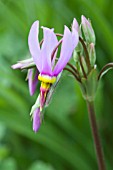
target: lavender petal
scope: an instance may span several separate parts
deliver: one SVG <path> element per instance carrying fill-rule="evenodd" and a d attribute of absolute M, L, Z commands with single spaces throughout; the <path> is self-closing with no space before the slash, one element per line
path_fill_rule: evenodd
<path fill-rule="evenodd" d="M 36 70 L 32 69 L 29 69 L 28 72 L 28 81 L 29 91 L 31 96 L 35 93 L 38 82 L 38 75 L 39 73 L 37 69 Z M 36 71 L 35 73 L 33 72 Z"/>
<path fill-rule="evenodd" d="M 33 116 L 33 131 L 36 132 L 39 130 L 41 124 L 40 113 L 40 109 L 38 108 L 34 111 Z"/>
<path fill-rule="evenodd" d="M 52 53 L 56 46 L 57 46 L 58 42 L 58 41 L 53 29 L 45 28 L 47 27 L 42 27 L 43 29 L 44 37 L 44 41 L 42 45 L 41 51 L 42 63 L 43 63 L 42 66 L 43 64 L 42 72 L 48 74 L 48 75 L 52 75 L 52 65 L 55 63 L 53 62 L 52 64 L 51 58 Z"/>
<path fill-rule="evenodd" d="M 42 65 L 42 59 L 40 55 L 40 47 L 38 39 L 39 27 L 39 21 L 35 21 L 31 27 L 28 39 L 28 43 L 30 52 L 37 67 L 39 71 L 41 71 Z"/>
<path fill-rule="evenodd" d="M 57 76 L 62 70 L 66 65 L 67 63 L 70 59 L 72 55 L 74 49 L 77 45 L 79 40 L 78 39 L 78 32 L 75 30 L 72 32 L 71 33 L 67 26 L 65 26 L 64 35 L 62 44 L 61 49 L 60 57 L 54 69 L 54 75 L 55 75 Z"/>

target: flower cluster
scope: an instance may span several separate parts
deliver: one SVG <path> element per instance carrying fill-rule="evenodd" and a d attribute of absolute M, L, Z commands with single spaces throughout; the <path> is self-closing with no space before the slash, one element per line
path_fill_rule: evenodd
<path fill-rule="evenodd" d="M 40 93 L 35 103 L 32 107 L 30 115 L 32 115 L 33 121 L 33 129 L 35 132 L 38 131 L 42 121 L 42 112 L 44 107 L 48 106 L 50 100 L 54 90 L 59 81 L 63 70 L 68 70 L 75 78 L 79 82 L 82 92 L 84 99 L 88 101 L 93 101 L 94 99 L 97 87 L 98 81 L 106 71 L 106 69 L 113 67 L 112 63 L 105 65 L 98 75 L 95 63 L 96 59 L 95 46 L 95 34 L 92 27 L 91 22 L 83 16 L 81 18 L 81 22 L 80 26 L 74 17 L 74 19 L 72 24 L 72 28 L 71 32 L 67 26 L 64 27 L 64 31 L 63 35 L 54 33 L 54 29 L 50 29 L 45 27 L 41 27 L 43 30 L 43 38 L 40 43 L 38 38 L 39 32 L 39 21 L 35 21 L 31 27 L 28 38 L 28 42 L 30 53 L 32 57 L 26 60 L 20 61 L 16 64 L 11 67 L 14 69 L 27 69 L 28 71 L 27 78 L 29 87 L 30 95 L 34 94 L 37 88 L 37 82 L 41 80 Z M 74 65 L 68 62 L 73 55 Z M 58 51 L 61 44 L 60 57 Z M 62 37 L 58 42 L 57 36 Z M 70 67 L 68 69 L 66 65 Z"/>
<path fill-rule="evenodd" d="M 64 33 L 60 41 L 58 41 L 57 36 L 54 32 L 54 29 L 50 29 L 45 27 L 42 27 L 43 31 L 43 38 L 41 42 L 39 43 L 38 35 L 39 33 L 39 21 L 35 21 L 31 27 L 30 32 L 28 38 L 28 42 L 29 48 L 32 58 L 21 61 L 11 67 L 14 69 L 19 69 L 17 68 L 24 69 L 28 69 L 28 73 L 27 77 L 29 86 L 30 94 L 33 95 L 36 89 L 37 84 L 39 79 L 41 82 L 40 93 L 36 101 L 35 105 L 31 108 L 31 113 L 33 117 L 33 129 L 35 132 L 39 129 L 41 122 L 41 114 L 43 107 L 44 109 L 45 103 L 47 106 L 47 95 L 49 99 L 51 97 L 52 91 L 55 87 L 58 82 L 61 75 L 62 71 L 70 59 L 72 55 L 73 51 L 77 45 L 79 40 L 79 36 L 77 31 L 74 28 L 71 32 L 67 26 L 64 27 Z M 61 43 L 61 48 L 60 55 L 57 62 L 56 63 L 56 58 L 58 54 L 58 48 Z"/>

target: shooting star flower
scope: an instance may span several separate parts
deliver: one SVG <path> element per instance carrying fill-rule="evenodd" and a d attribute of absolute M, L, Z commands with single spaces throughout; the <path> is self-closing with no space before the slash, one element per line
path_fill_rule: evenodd
<path fill-rule="evenodd" d="M 43 108 L 46 101 L 47 94 L 49 91 L 51 86 L 56 82 L 57 78 L 57 77 L 62 71 L 70 59 L 72 55 L 74 49 L 77 45 L 79 40 L 78 33 L 74 28 L 72 32 L 67 28 L 69 27 L 65 26 L 64 31 L 63 39 L 58 42 L 57 37 L 54 32 L 54 29 L 50 29 L 42 26 L 44 37 L 41 47 L 38 39 L 39 29 L 39 21 L 35 21 L 31 27 L 28 39 L 29 49 L 32 56 L 35 64 L 40 73 L 38 76 L 38 78 L 41 82 L 39 102 L 38 110 L 37 114 L 39 115 L 39 107 L 41 112 Z M 55 59 L 57 54 L 58 47 L 62 42 L 60 56 L 57 62 L 58 63 L 55 63 Z M 35 118 L 38 117 L 39 120 L 41 116 L 36 116 L 35 112 L 34 110 L 33 117 L 33 121 L 36 122 L 41 122 L 39 121 L 35 121 Z M 35 124 L 35 126 L 33 129 L 37 129 L 39 128 L 34 128 L 37 126 L 36 125 L 34 122 L 33 125 Z"/>

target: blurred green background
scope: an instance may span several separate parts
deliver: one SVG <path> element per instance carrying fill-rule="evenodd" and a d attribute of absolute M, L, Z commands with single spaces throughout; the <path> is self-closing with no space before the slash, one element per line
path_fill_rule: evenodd
<path fill-rule="evenodd" d="M 32 105 L 35 101 L 39 91 L 32 97 L 30 97 L 26 80 L 26 72 L 20 72 L 20 70 L 12 70 L 10 66 L 18 60 L 24 59 L 29 57 L 29 52 L 27 42 L 28 33 L 31 25 L 35 20 L 40 20 L 40 25 L 50 27 L 54 27 L 56 32 L 63 33 L 63 24 L 70 26 L 74 17 L 80 22 L 80 18 L 82 14 L 91 19 L 96 35 L 96 48 L 98 69 L 101 69 L 105 63 L 113 61 L 113 0 L 17 0 L 0 0 L 0 170 L 98 170 L 96 160 L 89 123 L 86 105 L 82 97 L 80 89 L 75 81 L 65 73 L 64 74 L 57 88 L 50 105 L 46 110 L 44 121 L 38 133 L 36 135 L 32 130 L 32 123 L 29 114 Z M 107 165 L 107 170 L 113 170 L 113 80 L 113 73 L 111 70 L 102 80 L 101 84 L 99 87 L 95 103 L 96 107 L 96 113 L 98 125 L 106 161 Z"/>

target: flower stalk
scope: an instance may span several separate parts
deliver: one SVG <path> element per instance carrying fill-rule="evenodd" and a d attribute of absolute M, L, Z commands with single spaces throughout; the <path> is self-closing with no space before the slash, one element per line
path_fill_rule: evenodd
<path fill-rule="evenodd" d="M 76 72 L 71 69 L 66 67 L 62 70 L 66 70 L 72 74 L 79 83 L 81 83 L 81 81 L 80 77 L 77 77 L 79 76 L 75 73 Z"/>
<path fill-rule="evenodd" d="M 80 65 L 84 76 L 87 80 L 87 75 L 86 75 L 84 67 L 83 68 L 82 58 L 83 57 L 79 56 Z"/>
<path fill-rule="evenodd" d="M 105 65 L 101 70 L 98 76 L 98 79 L 99 81 L 101 77 L 106 73 L 107 73 L 108 70 L 113 69 L 113 63 L 109 63 Z"/>
<path fill-rule="evenodd" d="M 74 17 L 71 30 L 66 26 L 64 26 L 64 34 L 55 33 L 53 28 L 51 29 L 46 27 L 42 27 L 43 31 L 43 37 L 40 42 L 38 37 L 39 33 L 39 21 L 35 21 L 32 25 L 29 34 L 28 38 L 28 42 L 31 58 L 24 60 L 18 62 L 11 67 L 14 69 L 27 69 L 28 72 L 27 77 L 29 88 L 30 94 L 31 96 L 36 92 L 37 88 L 38 81 L 41 81 L 40 94 L 39 94 L 35 103 L 32 107 L 30 114 L 33 120 L 33 129 L 36 133 L 39 129 L 43 119 L 43 112 L 44 108 L 48 106 L 49 104 L 55 89 L 58 84 L 64 69 L 65 70 L 68 71 L 75 79 L 79 83 L 82 93 L 84 100 L 86 101 L 89 115 L 89 119 L 92 132 L 99 170 L 106 170 L 103 152 L 99 135 L 94 107 L 94 102 L 97 89 L 100 80 L 103 75 L 109 70 L 113 68 L 113 63 L 109 63 L 104 66 L 101 70 L 99 74 L 97 69 L 96 62 L 96 57 L 95 44 L 96 39 L 94 31 L 90 21 L 83 16 L 81 18 L 81 22 L 80 26 Z M 73 57 L 74 63 L 68 62 Z M 59 47 L 61 45 L 60 52 L 58 54 Z M 60 37 L 60 40 L 57 38 Z"/>
<path fill-rule="evenodd" d="M 101 144 L 99 135 L 98 131 L 98 127 L 97 126 L 95 112 L 94 107 L 94 103 L 92 102 L 86 101 L 89 115 L 89 119 L 92 132 L 92 134 L 94 142 L 95 149 L 97 157 L 98 165 L 99 170 L 106 170 L 106 168 L 104 158 L 103 152 Z"/>
<path fill-rule="evenodd" d="M 89 73 L 91 69 L 91 68 L 89 56 L 87 48 L 85 42 L 84 44 L 84 40 L 80 37 L 79 36 L 79 41 L 80 41 L 84 49 L 84 50 L 86 57 L 86 62 L 88 69 Z"/>

